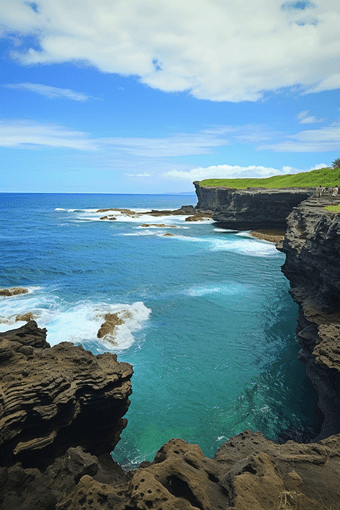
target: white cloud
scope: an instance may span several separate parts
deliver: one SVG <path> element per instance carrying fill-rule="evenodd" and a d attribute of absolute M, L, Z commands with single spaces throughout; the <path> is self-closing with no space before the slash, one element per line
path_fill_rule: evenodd
<path fill-rule="evenodd" d="M 216 165 L 218 166 L 201 167 L 195 168 L 188 171 L 183 171 L 173 170 L 162 174 L 166 177 L 192 181 L 213 178 L 236 178 L 259 177 L 269 177 L 271 176 L 289 173 L 295 173 L 291 167 L 285 167 L 281 170 L 275 168 L 252 165 L 248 166 Z"/>
<path fill-rule="evenodd" d="M 297 119 L 298 119 L 300 124 L 306 124 L 323 122 L 326 119 L 318 119 L 314 116 L 309 115 L 309 110 L 304 110 L 306 111 L 302 111 L 297 115 Z"/>
<path fill-rule="evenodd" d="M 340 87 L 340 73 L 334 73 L 324 79 L 317 85 L 307 90 L 305 93 L 315 93 L 330 90 L 339 89 Z"/>
<path fill-rule="evenodd" d="M 46 147 L 72 148 L 79 150 L 100 150 L 107 153 L 126 154 L 138 157 L 151 158 L 165 158 L 183 156 L 207 154 L 213 153 L 215 148 L 228 145 L 229 141 L 225 135 L 230 132 L 233 128 L 220 126 L 192 134 L 184 133 L 178 133 L 162 138 L 115 137 L 97 138 L 90 138 L 88 133 L 75 131 L 71 129 L 53 124 L 22 120 L 15 121 L 0 121 L 0 147 L 14 147 L 29 148 L 41 146 Z"/>
<path fill-rule="evenodd" d="M 99 146 L 92 140 L 88 137 L 87 133 L 75 131 L 53 124 L 42 124 L 32 121 L 0 121 L 0 147 L 33 148 L 39 147 L 60 148 L 66 148 L 87 151 L 98 150 Z"/>
<path fill-rule="evenodd" d="M 0 4 L 0 18 L 9 35 L 34 35 L 41 48 L 32 47 L 26 52 L 17 50 L 12 53 L 22 64 L 55 63 L 80 61 L 96 67 L 103 72 L 138 76 L 143 83 L 164 91 L 190 91 L 196 98 L 220 101 L 256 101 L 267 91 L 298 85 L 309 93 L 340 88 L 340 75 L 333 70 L 337 68 L 340 51 L 340 11 L 336 0 L 317 0 L 303 4 L 299 2 L 282 4 L 282 0 L 241 0 L 237 2 L 226 2 L 222 0 L 137 0 L 87 0 L 84 5 L 84 0 L 36 0 L 33 7 L 21 0 L 13 0 Z"/>
<path fill-rule="evenodd" d="M 149 177 L 152 175 L 149 173 L 142 173 L 136 174 L 130 173 L 126 173 L 123 175 L 130 177 Z"/>
<path fill-rule="evenodd" d="M 104 145 L 121 150 L 135 156 L 155 158 L 209 154 L 214 152 L 213 149 L 221 146 L 225 146 L 229 144 L 229 140 L 217 133 L 201 131 L 193 134 L 181 133 L 173 134 L 168 137 L 160 138 L 125 138 L 119 137 L 98 139 L 98 142 Z"/>
<path fill-rule="evenodd" d="M 182 171 L 174 170 L 163 173 L 163 176 L 169 178 L 187 180 L 191 182 L 198 180 L 217 178 L 222 178 L 226 179 L 231 178 L 264 178 L 279 175 L 293 174 L 320 168 L 324 168 L 328 165 L 324 163 L 314 165 L 314 166 L 307 170 L 303 170 L 288 166 L 283 166 L 281 170 L 276 168 L 252 165 L 246 167 L 235 165 L 221 165 L 205 167 L 200 167 L 186 171 Z"/>
<path fill-rule="evenodd" d="M 258 147 L 258 150 L 273 150 L 277 152 L 319 152 L 336 151 L 340 150 L 340 123 L 334 123 L 330 125 L 317 129 L 305 130 L 295 134 L 286 137 L 286 139 L 281 142 L 273 144 L 264 144 Z"/>
<path fill-rule="evenodd" d="M 21 83 L 17 84 L 8 84 L 2 85 L 7 88 L 21 90 L 25 90 L 37 93 L 45 96 L 49 98 L 65 98 L 77 101 L 81 101 L 83 102 L 88 100 L 89 96 L 79 92 L 74 91 L 70 89 L 66 89 L 45 85 L 41 84 L 29 83 Z"/>

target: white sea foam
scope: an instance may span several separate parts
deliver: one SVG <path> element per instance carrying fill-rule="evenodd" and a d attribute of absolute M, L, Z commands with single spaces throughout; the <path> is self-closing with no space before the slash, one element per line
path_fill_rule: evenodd
<path fill-rule="evenodd" d="M 231 229 L 218 228 L 214 228 L 214 231 L 219 232 L 224 232 L 235 233 L 239 231 Z"/>
<path fill-rule="evenodd" d="M 127 213 L 121 210 L 117 210 L 111 209 L 99 211 L 98 209 L 68 209 L 68 212 L 76 213 L 73 221 L 77 222 L 81 221 L 83 222 L 98 221 L 114 223 L 116 222 L 137 223 L 155 223 L 174 224 L 179 226 L 185 222 L 185 219 L 190 215 L 180 215 L 170 216 L 166 215 L 162 216 L 156 216 L 145 214 L 145 213 L 150 212 L 150 209 L 130 208 L 129 210 L 132 214 Z M 213 221 L 209 219 L 200 221 L 197 223 L 210 223 Z M 61 211 L 65 209 L 58 208 L 54 210 Z M 114 217 L 116 220 L 109 220 L 110 217 Z M 108 219 L 100 219 L 106 217 L 104 216 L 108 216 Z M 181 228 L 190 228 L 188 226 Z M 169 210 L 177 210 L 175 209 L 166 209 Z"/>
<path fill-rule="evenodd" d="M 22 321 L 17 321 L 17 316 L 24 315 L 28 313 L 32 313 L 34 319 L 38 322 L 40 327 L 44 327 L 53 318 L 57 304 L 55 300 L 50 296 L 40 292 L 41 287 L 28 287 L 29 293 L 19 295 L 5 298 L 0 298 L 0 330 L 1 332 L 20 327 L 26 323 Z"/>
<path fill-rule="evenodd" d="M 151 312 L 142 302 L 138 302 L 131 304 L 110 304 L 100 303 L 84 302 L 78 304 L 70 309 L 64 309 L 59 311 L 51 321 L 47 324 L 48 332 L 48 341 L 53 345 L 57 344 L 63 341 L 69 341 L 75 343 L 80 343 L 86 340 L 99 342 L 106 347 L 104 348 L 116 351 L 128 348 L 134 343 L 134 333 L 142 328 L 144 324 L 147 320 Z M 96 335 L 101 326 L 105 321 L 104 316 L 108 313 L 116 313 L 125 322 L 114 329 L 114 334 L 105 336 L 99 340 Z"/>
<path fill-rule="evenodd" d="M 252 256 L 261 257 L 278 256 L 279 254 L 274 244 L 260 240 L 255 239 L 250 236 L 242 236 L 244 239 L 236 239 L 232 237 L 224 238 L 218 238 L 204 237 L 200 238 L 187 236 L 176 235 L 172 238 L 188 242 L 193 242 L 202 244 L 206 244 L 207 249 L 213 251 L 228 251 L 245 255 Z"/>
<path fill-rule="evenodd" d="M 249 240 L 243 239 L 239 240 L 215 240 L 211 245 L 210 249 L 214 251 L 230 251 L 232 252 L 250 256 L 263 257 L 278 256 L 279 254 L 274 244 L 256 240 L 250 239 Z"/>
<path fill-rule="evenodd" d="M 32 293 L 38 287 L 29 289 L 32 294 L 26 294 L 0 299 L 0 332 L 18 328 L 25 324 L 26 322 L 16 320 L 18 315 L 32 313 L 40 328 L 46 327 L 48 332 L 47 339 L 52 346 L 64 341 L 79 343 L 88 340 L 98 342 L 105 346 L 106 350 L 110 349 L 115 351 L 129 348 L 134 342 L 134 333 L 143 327 L 152 311 L 141 302 L 136 302 L 132 304 L 118 304 L 96 303 L 86 301 L 78 303 L 71 308 L 52 293 L 40 288 L 41 292 Z M 97 338 L 98 330 L 105 321 L 104 316 L 108 313 L 117 313 L 124 323 L 116 327 L 113 335 Z"/>
<path fill-rule="evenodd" d="M 235 283 L 230 283 L 226 284 L 221 284 L 201 286 L 194 286 L 185 291 L 186 294 L 194 297 L 198 297 L 202 296 L 216 293 L 226 295 L 233 295 L 243 293 L 245 292 L 245 286 Z"/>

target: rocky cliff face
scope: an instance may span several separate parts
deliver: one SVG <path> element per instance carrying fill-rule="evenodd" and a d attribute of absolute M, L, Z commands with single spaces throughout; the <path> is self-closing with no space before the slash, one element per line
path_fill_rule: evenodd
<path fill-rule="evenodd" d="M 249 188 L 245 190 L 239 190 L 222 187 L 201 187 L 198 182 L 194 182 L 196 192 L 198 199 L 197 210 L 208 211 L 212 211 L 214 220 L 224 227 L 227 228 L 242 230 L 253 230 L 262 228 L 284 230 L 287 225 L 286 219 L 294 207 L 314 193 L 310 188 L 306 189 L 273 189 Z"/>
<path fill-rule="evenodd" d="M 340 263 L 340 215 L 323 210 L 325 205 L 336 202 L 327 197 L 320 199 L 312 198 L 302 203 L 289 214 L 287 232 L 281 249 L 286 255 L 286 261 L 282 268 L 291 285 L 291 293 L 294 299 L 299 305 L 299 323 L 297 331 L 301 349 L 299 357 L 306 364 L 307 372 L 317 391 L 319 398 L 319 406 L 325 418 L 320 437 L 324 437 L 340 432 Z"/>

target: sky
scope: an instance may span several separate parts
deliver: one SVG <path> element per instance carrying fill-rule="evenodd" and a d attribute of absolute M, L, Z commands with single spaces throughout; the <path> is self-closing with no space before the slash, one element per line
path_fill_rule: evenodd
<path fill-rule="evenodd" d="M 0 0 L 0 192 L 57 193 L 176 193 L 193 191 L 192 181 L 208 178 L 261 177 L 306 171 L 331 165 L 340 155 L 340 6 L 339 0 L 256 0 L 240 0 L 233 2 L 221 0 L 54 0 Z"/>

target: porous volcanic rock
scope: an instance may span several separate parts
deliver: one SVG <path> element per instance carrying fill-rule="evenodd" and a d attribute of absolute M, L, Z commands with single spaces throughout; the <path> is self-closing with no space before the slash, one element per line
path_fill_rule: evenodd
<path fill-rule="evenodd" d="M 36 469 L 24 469 L 19 465 L 4 469 L 0 475 L 0 503 L 3 510 L 18 508 L 26 510 L 48 510 L 54 508 L 58 510 L 174 510 L 224 510 L 230 508 L 238 510 L 287 510 L 292 507 L 301 510 L 322 510 L 339 508 L 340 496 L 338 491 L 340 471 L 340 436 L 333 436 L 316 444 L 296 444 L 292 440 L 281 446 L 268 440 L 260 433 L 245 431 L 222 445 L 213 459 L 206 458 L 198 446 L 189 444 L 180 439 L 172 439 L 158 451 L 153 462 L 145 462 L 136 470 L 126 473 L 108 456 L 98 458 L 85 452 L 82 448 L 70 448 L 63 457 L 59 458 L 43 472 Z"/>
<path fill-rule="evenodd" d="M 117 355 L 107 353 L 96 356 L 81 347 L 65 342 L 51 348 L 46 339 L 46 329 L 39 329 L 35 321 L 30 321 L 20 328 L 0 334 L 0 376 L 1 384 L 0 407 L 0 466 L 10 466 L 20 460 L 24 465 L 37 467 L 41 464 L 49 464 L 57 455 L 61 455 L 71 446 L 83 446 L 96 455 L 111 451 L 119 440 L 120 433 L 126 424 L 126 420 L 122 418 L 127 411 L 131 389 L 130 379 L 133 372 L 130 364 L 117 362 Z"/>
<path fill-rule="evenodd" d="M 340 432 L 340 263 L 340 215 L 326 211 L 324 207 L 329 204 L 340 203 L 338 199 L 323 196 L 321 199 L 311 198 L 303 202 L 289 214 L 287 231 L 281 249 L 286 255 L 286 262 L 281 269 L 291 284 L 291 294 L 299 306 L 299 321 L 297 331 L 301 350 L 298 358 L 306 364 L 307 374 L 310 378 L 318 394 L 319 399 L 318 404 L 325 418 L 319 438 Z"/>
<path fill-rule="evenodd" d="M 314 189 L 308 188 L 289 188 L 277 189 L 255 188 L 248 188 L 244 190 L 233 189 L 222 186 L 218 187 L 210 187 L 200 186 L 197 180 L 194 184 L 198 198 L 197 211 L 212 211 L 212 218 L 222 227 L 230 229 L 247 230 L 255 230 L 263 228 L 270 229 L 286 230 L 286 219 L 294 207 L 310 196 L 315 193 Z"/>

